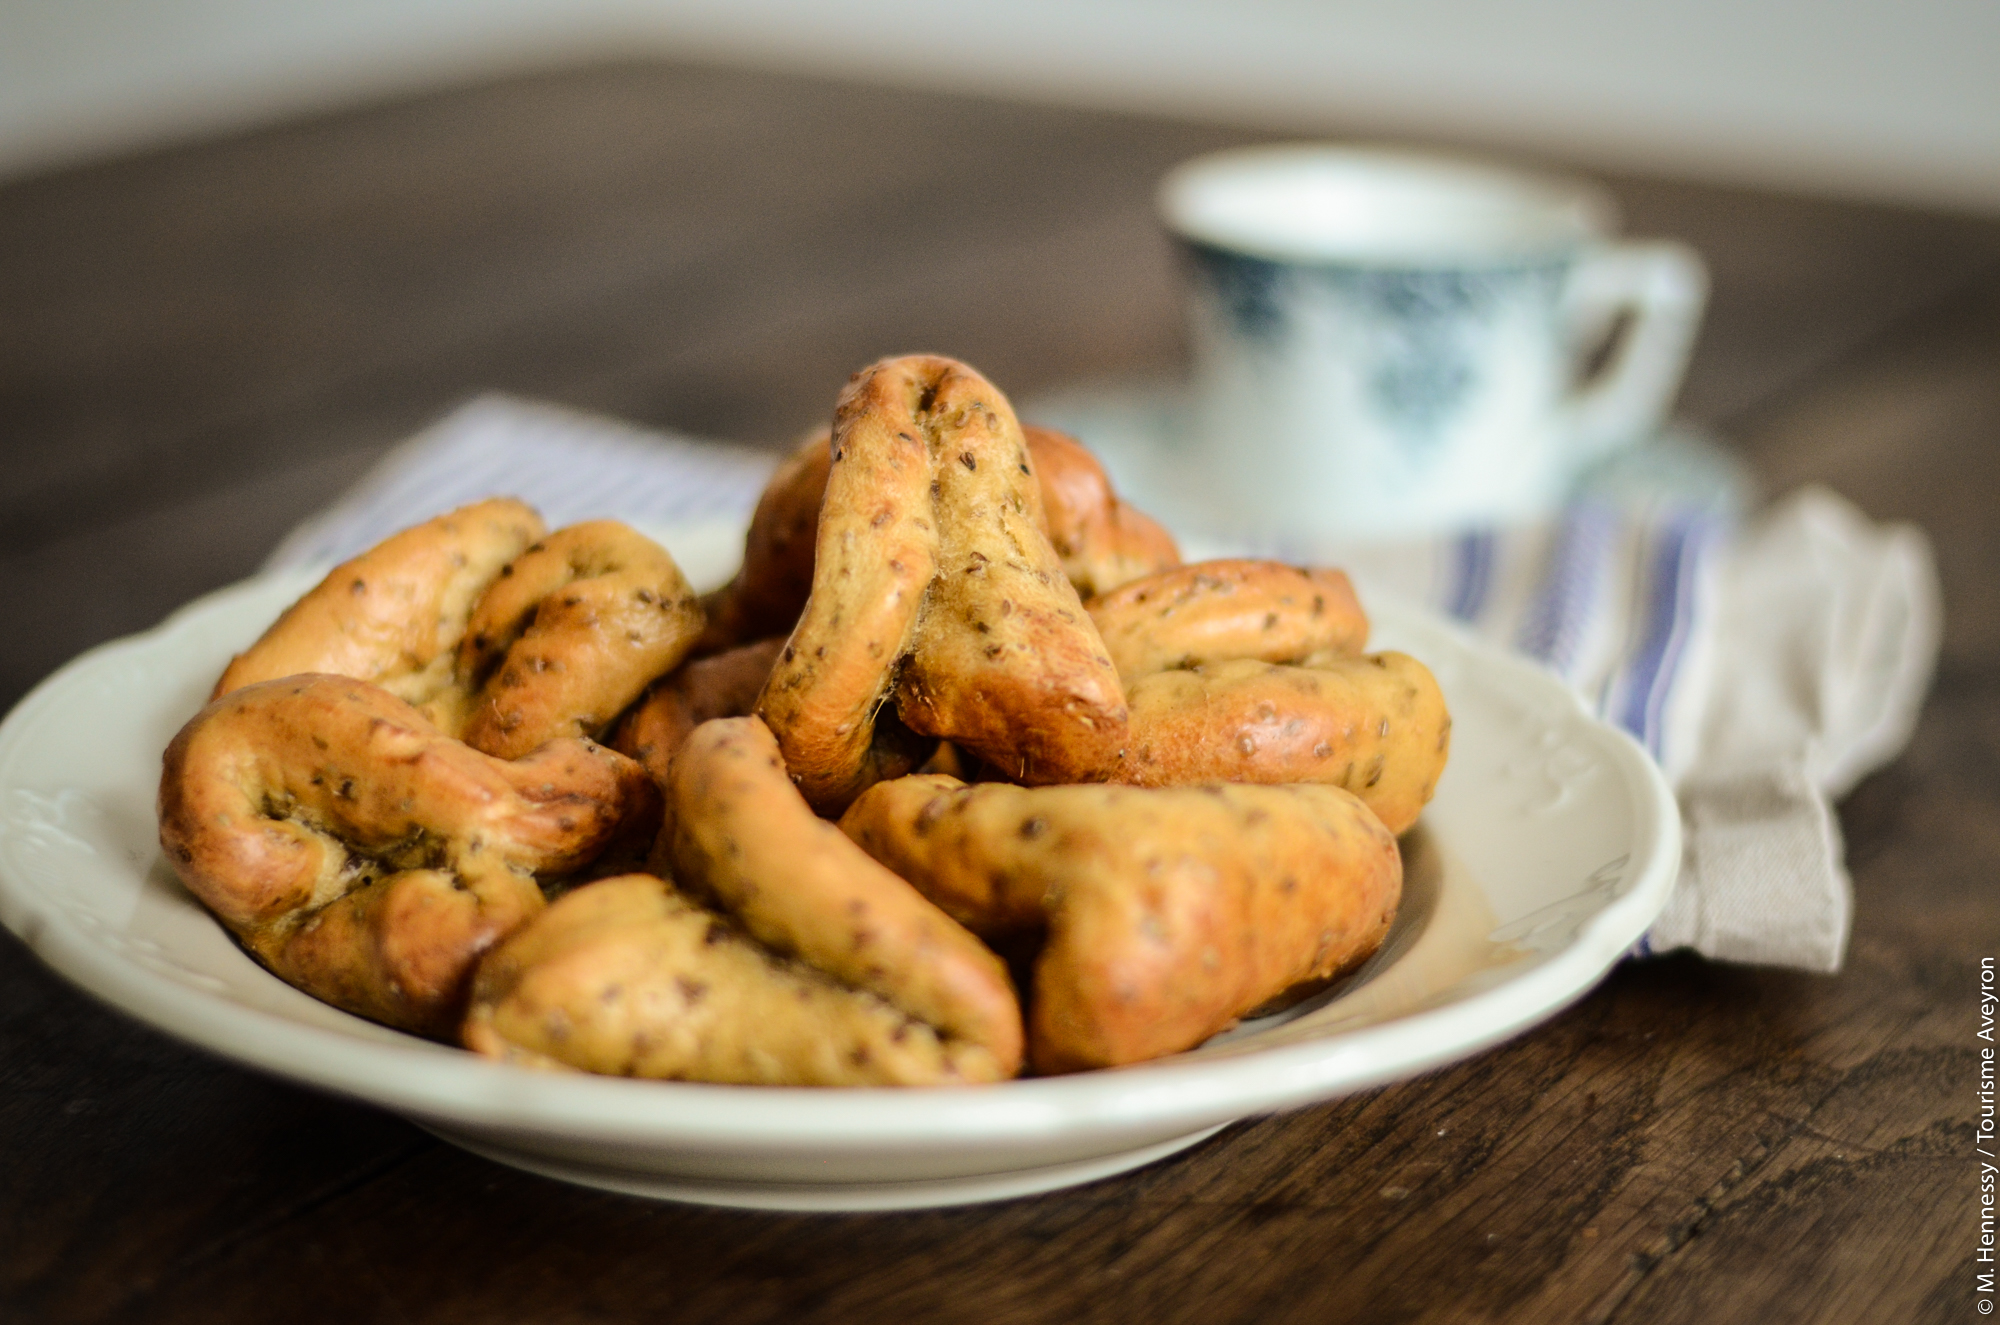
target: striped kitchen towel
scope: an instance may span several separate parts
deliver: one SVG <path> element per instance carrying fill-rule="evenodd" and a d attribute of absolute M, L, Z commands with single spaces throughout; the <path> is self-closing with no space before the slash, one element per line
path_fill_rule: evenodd
<path fill-rule="evenodd" d="M 1832 801 L 1908 743 L 1936 656 L 1942 619 L 1927 540 L 1911 526 L 1877 527 L 1831 491 L 1806 487 L 1746 521 L 1674 493 L 1585 495 L 1544 524 L 1509 530 L 1477 530 L 1405 546 L 1276 546 L 1279 555 L 1348 566 L 1366 593 L 1387 589 L 1420 601 L 1543 663 L 1575 687 L 1603 717 L 1633 735 L 1661 765 L 1680 798 L 1684 835 L 1683 870 L 1667 907 L 1637 950 L 1641 955 L 1688 947 L 1714 958 L 1833 972 L 1841 965 L 1852 921 L 1852 891 Z"/>
<path fill-rule="evenodd" d="M 1365 593 L 1390 592 L 1421 602 L 1548 666 L 1658 759 L 1681 797 L 1686 848 L 1677 890 L 1639 952 L 1689 947 L 1717 959 L 1835 971 L 1844 954 L 1853 903 L 1831 800 L 1907 743 L 1937 652 L 1940 612 L 1927 542 L 1914 528 L 1874 526 L 1835 494 L 1808 488 L 1744 523 L 1723 486 L 1686 483 L 1684 467 L 1675 481 L 1599 482 L 1551 521 L 1522 529 L 1480 530 L 1390 547 L 1224 539 L 1241 550 L 1349 567 Z M 489 395 L 471 402 L 388 454 L 352 491 L 290 535 L 269 560 L 273 567 L 335 562 L 436 513 L 496 493 L 529 494 L 553 526 L 605 515 L 663 524 L 746 517 L 778 457 L 765 450 L 672 437 L 545 405 Z M 1147 505 L 1145 484 L 1126 484 L 1119 453 L 1134 442 L 1099 416 L 1079 419 L 1053 407 L 1031 414 L 1075 431 L 1108 458 L 1130 495 Z"/>
<path fill-rule="evenodd" d="M 1343 566 L 1367 597 L 1387 593 L 1421 603 L 1470 627 L 1475 633 L 1534 658 L 1586 696 L 1601 715 L 1632 733 L 1674 779 L 1693 759 L 1707 692 L 1715 570 L 1731 524 L 1725 513 L 1665 498 L 1629 505 L 1586 496 L 1546 523 L 1514 529 L 1476 529 L 1441 538 L 1359 544 L 1238 534 L 1215 536 L 1214 544 L 1295 562 Z"/>

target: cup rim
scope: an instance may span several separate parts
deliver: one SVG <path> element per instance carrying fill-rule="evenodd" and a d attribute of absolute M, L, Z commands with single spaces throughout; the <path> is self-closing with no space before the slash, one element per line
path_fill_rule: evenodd
<path fill-rule="evenodd" d="M 1191 158 L 1169 169 L 1156 188 L 1155 203 L 1165 229 L 1184 241 L 1226 253 L 1242 254 L 1291 266 L 1391 270 L 1425 270 L 1512 267 L 1557 260 L 1583 247 L 1610 240 L 1619 229 L 1619 210 L 1609 191 L 1590 180 L 1516 166 L 1502 159 L 1377 143 L 1334 141 L 1294 141 L 1231 148 Z M 1197 194 L 1248 174 L 1283 167 L 1331 165 L 1344 168 L 1384 166 L 1514 196 L 1527 206 L 1541 208 L 1552 223 L 1546 236 L 1512 242 L 1504 240 L 1458 253 L 1418 254 L 1313 251 L 1306 247 L 1230 231 L 1203 215 Z"/>

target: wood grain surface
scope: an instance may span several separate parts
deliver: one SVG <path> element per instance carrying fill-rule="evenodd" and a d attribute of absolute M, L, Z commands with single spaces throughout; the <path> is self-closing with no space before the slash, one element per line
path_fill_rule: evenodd
<path fill-rule="evenodd" d="M 558 1185 L 483 1162 L 373 1109 L 292 1088 L 184 1048 L 93 1003 L 0 936 L 0 1321 L 1202 1321 L 1957 1321 L 1972 1318 L 1978 1194 L 1972 1151 L 1978 958 L 2000 954 L 2000 223 L 1643 180 L 1613 180 L 1631 231 L 1689 240 L 1713 268 L 1714 303 L 1683 406 L 1736 444 L 1772 491 L 1823 481 L 1879 517 L 1916 520 L 1933 535 L 1947 595 L 1946 658 L 1913 747 L 1841 807 L 1859 905 L 1848 966 L 1837 978 L 1728 967 L 1679 956 L 1623 966 L 1571 1011 L 1491 1053 L 1392 1088 L 1228 1129 L 1182 1157 L 1079 1189 L 996 1206 L 886 1216 L 776 1216 L 655 1204 Z M 1181 369 L 1177 271 L 1150 215 L 1153 180 L 1180 157 L 1246 139 L 1227 129 L 678 66 L 593 67 L 483 86 L 0 186 L 0 706 L 87 645 L 149 625 L 184 600 L 250 572 L 284 530 L 335 495 L 391 443 L 473 392 L 494 387 L 692 431 L 781 445 L 820 417 L 851 368 L 887 351 L 934 348 L 967 357 L 1018 396 L 1080 380 Z"/>

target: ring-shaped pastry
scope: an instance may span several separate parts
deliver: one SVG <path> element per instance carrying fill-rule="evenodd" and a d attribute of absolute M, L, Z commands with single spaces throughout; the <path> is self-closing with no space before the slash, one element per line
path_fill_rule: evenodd
<path fill-rule="evenodd" d="M 263 680 L 304 673 L 342 674 L 377 685 L 415 705 L 441 730 L 501 758 L 515 758 L 556 737 L 599 737 L 648 685 L 686 657 L 702 630 L 702 608 L 669 553 L 616 520 L 585 522 L 546 536 L 539 515 L 513 498 L 496 498 L 462 508 L 402 532 L 330 572 L 228 667 L 211 697 Z"/>
<path fill-rule="evenodd" d="M 540 877 L 572 874 L 616 844 L 641 847 L 658 825 L 658 793 L 641 767 L 612 751 L 581 740 L 555 740 L 521 761 L 496 760 L 440 732 L 415 709 L 387 692 L 351 678 L 307 674 L 237 688 L 190 719 L 165 752 L 158 807 L 162 850 L 185 885 L 275 974 L 330 1003 L 393 1026 L 441 1037 L 456 1031 L 473 964 L 482 952 L 542 909 Z"/>
<path fill-rule="evenodd" d="M 435 726 L 454 735 L 462 730 L 473 701 L 457 675 L 457 652 L 476 604 L 507 566 L 547 530 L 539 514 L 518 499 L 498 497 L 465 506 L 400 532 L 337 567 L 285 611 L 252 646 L 232 659 L 209 698 L 213 699 L 250 684 L 303 673 L 330 673 L 367 681 L 418 707 Z"/>
<path fill-rule="evenodd" d="M 799 620 L 812 588 L 818 520 L 831 469 L 831 431 L 823 429 L 807 438 L 773 473 L 758 501 L 745 540 L 742 566 L 729 583 L 704 599 L 709 619 L 696 655 L 715 653 L 746 641 L 789 632 Z M 1174 538 L 1162 526 L 1118 496 L 1098 459 L 1073 438 L 1052 429 L 1023 424 L 1022 432 L 1041 497 L 1040 523 L 1073 586 L 1085 600 L 1133 580 L 1181 564 Z"/>
<path fill-rule="evenodd" d="M 618 521 L 600 520 L 571 525 L 535 543 L 510 563 L 474 607 L 459 649 L 458 675 L 476 698 L 461 735 L 469 745 L 502 758 L 516 758 L 557 737 L 599 736 L 655 679 L 674 669 L 693 647 L 704 622 L 699 601 L 671 556 L 656 543 Z"/>

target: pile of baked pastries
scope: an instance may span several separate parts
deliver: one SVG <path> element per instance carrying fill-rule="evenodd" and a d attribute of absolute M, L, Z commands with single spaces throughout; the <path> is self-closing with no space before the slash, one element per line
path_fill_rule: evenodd
<path fill-rule="evenodd" d="M 1020 426 L 996 387 L 955 360 L 917 355 L 871 365 L 841 393 L 833 423 L 781 466 L 758 505 L 737 579 L 702 599 L 664 549 L 623 524 L 599 520 L 549 532 L 528 505 L 496 497 L 409 529 L 333 571 L 234 662 L 165 754 L 159 809 L 162 845 L 182 880 L 271 972 L 344 1010 L 515 1063 L 651 1078 L 769 1084 L 946 1084 L 1125 1064 L 1189 1048 L 1255 1010 L 1353 969 L 1383 942 L 1402 891 L 1397 839 L 1430 797 L 1446 758 L 1450 722 L 1434 678 L 1407 655 L 1364 652 L 1368 624 L 1343 574 L 1242 559 L 1183 565 L 1166 531 L 1116 497 L 1096 461 L 1071 438 Z"/>

